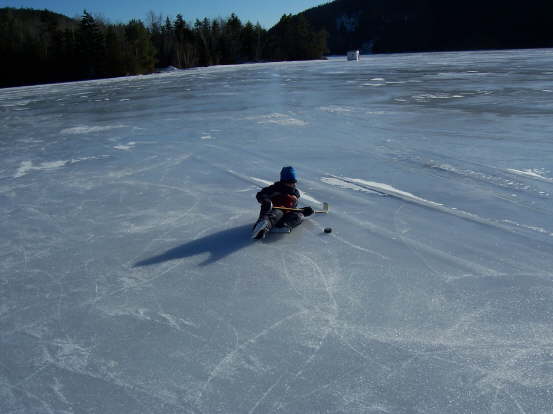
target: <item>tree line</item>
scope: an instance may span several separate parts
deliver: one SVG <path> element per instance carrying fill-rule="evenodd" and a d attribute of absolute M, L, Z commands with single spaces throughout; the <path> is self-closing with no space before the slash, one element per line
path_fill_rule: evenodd
<path fill-rule="evenodd" d="M 324 31 L 315 31 L 303 16 L 284 15 L 274 27 L 268 30 L 250 22 L 244 23 L 234 14 L 227 18 L 196 20 L 192 23 L 186 21 L 180 13 L 173 19 L 150 12 L 145 23 L 140 20 L 132 20 L 127 23 L 111 24 L 84 11 L 80 19 L 73 19 L 45 10 L 0 8 L 0 53 L 4 62 L 0 67 L 0 87 L 153 73 L 158 68 L 172 66 L 179 68 L 280 60 L 301 60 L 322 58 L 326 52 L 326 35 Z"/>

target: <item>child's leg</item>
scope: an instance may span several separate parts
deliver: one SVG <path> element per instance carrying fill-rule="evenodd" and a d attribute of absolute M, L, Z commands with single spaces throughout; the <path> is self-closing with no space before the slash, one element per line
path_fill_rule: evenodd
<path fill-rule="evenodd" d="M 259 219 L 258 221 L 266 218 L 270 221 L 271 225 L 271 228 L 281 221 L 284 215 L 284 211 L 277 209 L 273 209 L 268 212 L 263 208 L 263 206 L 262 205 L 260 212 Z"/>
<path fill-rule="evenodd" d="M 278 209 L 272 209 L 271 212 L 266 215 L 266 217 L 270 220 L 272 227 L 273 227 L 282 220 L 283 216 L 285 215 L 283 211 Z"/>
<path fill-rule="evenodd" d="M 296 227 L 302 223 L 304 217 L 302 213 L 300 212 L 292 211 L 294 212 L 287 212 L 282 218 L 278 224 L 278 226 L 286 226 L 292 228 Z"/>
<path fill-rule="evenodd" d="M 260 208 L 260 212 L 259 216 L 260 218 L 270 213 L 273 207 L 272 203 L 268 200 L 264 200 L 261 204 Z"/>

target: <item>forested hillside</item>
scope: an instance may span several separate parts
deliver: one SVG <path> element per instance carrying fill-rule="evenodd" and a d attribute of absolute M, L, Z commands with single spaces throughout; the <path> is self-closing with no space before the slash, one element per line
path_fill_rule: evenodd
<path fill-rule="evenodd" d="M 268 31 L 258 24 L 244 23 L 234 14 L 225 19 L 206 19 L 188 22 L 179 13 L 174 20 L 150 13 L 145 22 L 138 20 L 132 20 L 125 24 L 111 24 L 95 17 L 85 11 L 79 21 L 45 10 L 0 8 L 0 54 L 4 63 L 0 67 L 0 87 L 120 76 L 151 73 L 158 68 L 173 66 L 179 68 L 276 60 L 297 60 L 322 58 L 326 50 L 325 34 L 321 32 L 315 32 L 303 16 L 284 15 L 278 24 Z"/>
<path fill-rule="evenodd" d="M 525 2 L 508 2 L 496 0 L 477 1 L 469 0 L 454 2 L 439 0 L 422 0 L 418 1 L 404 0 L 337 0 L 308 10 L 302 13 L 316 29 L 325 30 L 328 34 L 328 45 L 330 53 L 341 54 L 350 49 L 361 49 L 365 52 L 389 52 L 436 51 L 548 47 L 553 47 L 553 0 L 529 0 Z"/>

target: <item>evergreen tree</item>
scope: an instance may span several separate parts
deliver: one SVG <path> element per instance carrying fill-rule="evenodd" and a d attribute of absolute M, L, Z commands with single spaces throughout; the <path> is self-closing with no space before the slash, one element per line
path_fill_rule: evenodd
<path fill-rule="evenodd" d="M 217 65 L 221 64 L 223 57 L 224 47 L 223 36 L 224 36 L 223 32 L 224 22 L 220 19 L 216 19 L 211 22 L 210 36 L 210 40 L 209 45 L 212 64 Z"/>
<path fill-rule="evenodd" d="M 156 55 L 156 66 L 164 67 L 169 65 L 162 62 L 163 56 L 160 51 L 163 49 L 162 18 L 162 15 L 157 15 L 152 11 L 150 11 L 147 16 L 148 28 L 153 46 L 157 52 Z"/>
<path fill-rule="evenodd" d="M 178 14 L 174 23 L 175 51 L 175 55 L 176 59 L 175 66 L 182 68 L 187 68 L 195 66 L 194 35 L 188 25 L 184 20 L 181 14 Z"/>
<path fill-rule="evenodd" d="M 259 23 L 257 23 L 254 30 L 255 34 L 256 41 L 255 42 L 255 50 L 254 61 L 258 61 L 262 60 L 263 47 L 265 43 L 267 33 L 265 29 L 263 29 Z"/>
<path fill-rule="evenodd" d="M 77 47 L 80 66 L 81 75 L 86 78 L 93 78 L 103 75 L 105 72 L 104 66 L 105 62 L 105 48 L 104 37 L 99 26 L 93 17 L 85 10 L 81 19 L 78 31 L 77 40 Z"/>
<path fill-rule="evenodd" d="M 133 19 L 125 26 L 126 46 L 126 52 L 127 72 L 131 74 L 144 74 L 153 72 L 155 68 L 155 49 L 151 41 L 150 35 L 142 22 L 143 21 Z"/>
<path fill-rule="evenodd" d="M 241 58 L 245 61 L 257 61 L 257 43 L 258 37 L 255 28 L 252 23 L 248 21 L 244 26 L 240 34 L 241 51 L 240 52 Z"/>
<path fill-rule="evenodd" d="M 125 60 L 126 60 L 125 52 L 123 48 L 125 41 L 125 29 L 119 25 L 117 26 L 109 26 L 106 31 L 106 47 L 107 69 L 108 76 L 122 76 L 128 74 L 127 68 Z"/>
<path fill-rule="evenodd" d="M 162 40 L 158 50 L 157 49 L 158 59 L 161 67 L 166 67 L 170 65 L 178 66 L 176 62 L 176 52 L 175 54 L 176 46 L 175 32 L 173 26 L 169 18 L 167 16 L 165 23 L 161 29 Z"/>
<path fill-rule="evenodd" d="M 201 66 L 208 66 L 213 64 L 211 53 L 210 41 L 211 33 L 210 27 L 211 25 L 209 19 L 206 18 L 202 21 L 197 19 L 194 25 L 194 29 L 195 45 L 198 55 L 198 64 Z"/>
<path fill-rule="evenodd" d="M 224 64 L 233 64 L 242 61 L 241 50 L 242 52 L 241 41 L 242 23 L 238 17 L 233 12 L 225 23 L 223 32 L 224 46 L 222 62 Z"/>

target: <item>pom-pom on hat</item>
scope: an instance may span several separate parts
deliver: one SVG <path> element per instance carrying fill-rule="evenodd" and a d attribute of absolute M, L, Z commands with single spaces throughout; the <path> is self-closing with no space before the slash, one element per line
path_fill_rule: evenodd
<path fill-rule="evenodd" d="M 285 166 L 287 167 L 283 167 L 280 173 L 280 180 L 284 182 L 297 182 L 296 173 L 296 172 L 294 168 L 290 166 Z"/>

